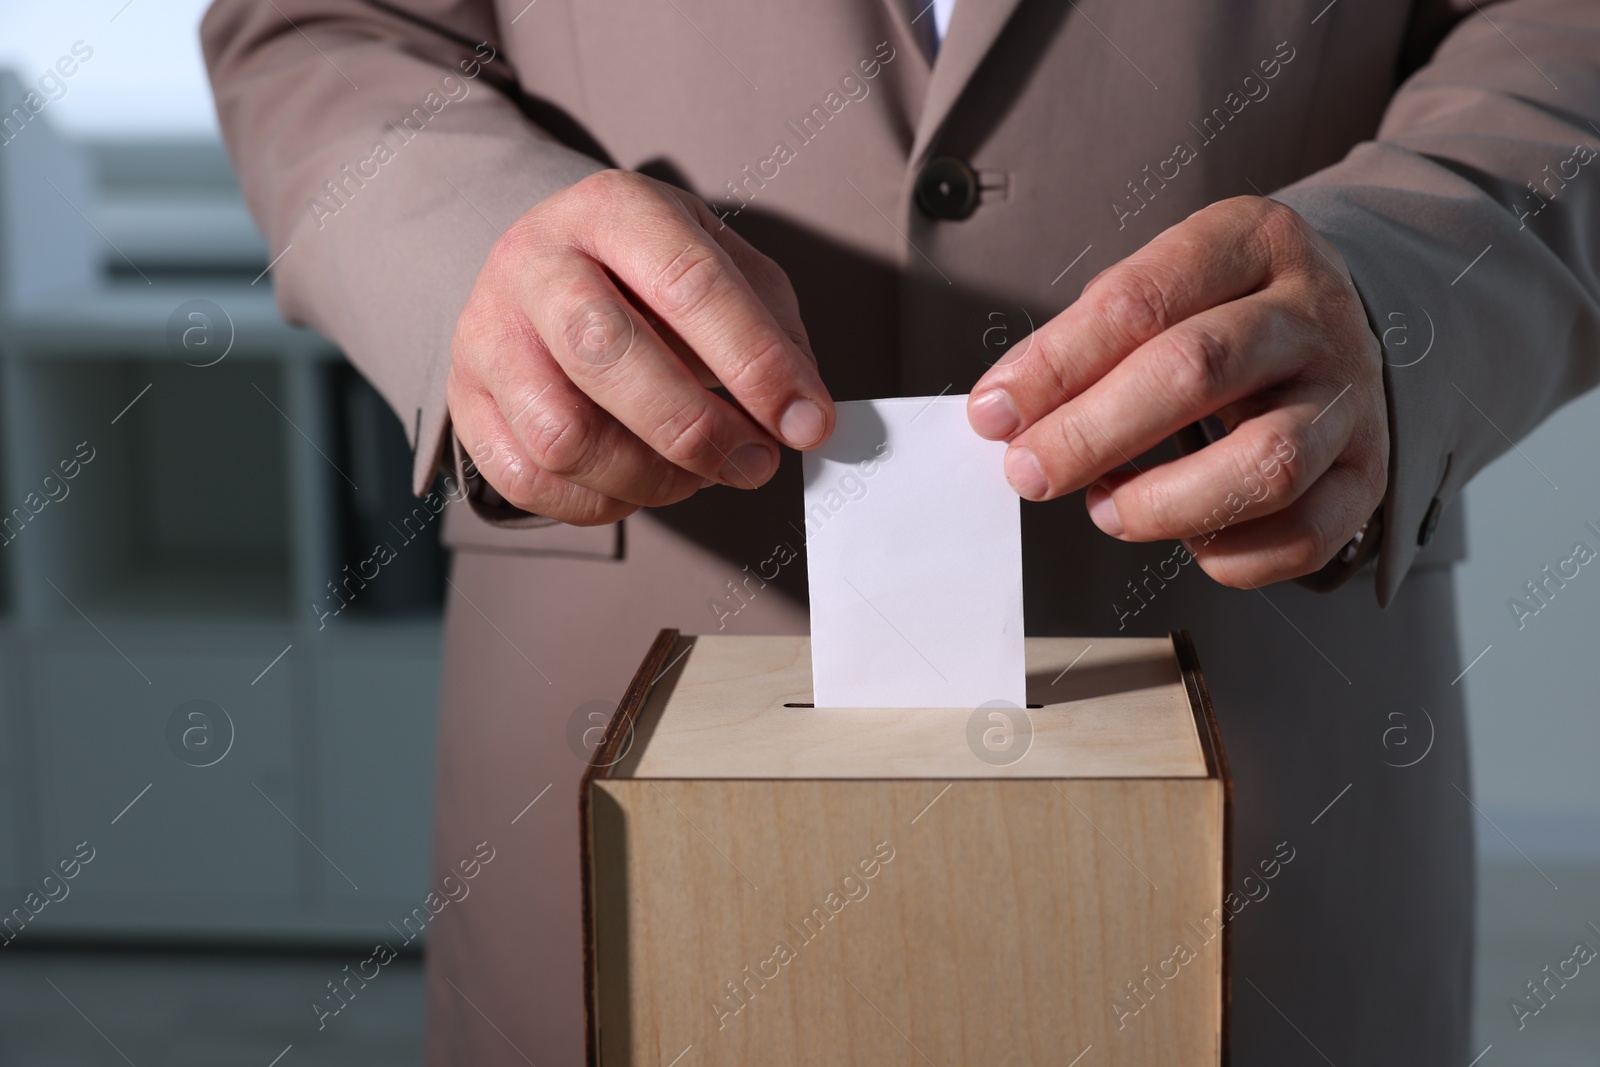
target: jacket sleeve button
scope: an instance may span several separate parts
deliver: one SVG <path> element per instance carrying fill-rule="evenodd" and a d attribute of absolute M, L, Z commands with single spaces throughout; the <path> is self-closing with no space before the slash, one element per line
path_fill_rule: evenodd
<path fill-rule="evenodd" d="M 1419 530 L 1417 542 L 1419 547 L 1426 547 L 1432 540 L 1440 520 L 1444 505 L 1443 498 L 1435 496 L 1431 501 Z"/>

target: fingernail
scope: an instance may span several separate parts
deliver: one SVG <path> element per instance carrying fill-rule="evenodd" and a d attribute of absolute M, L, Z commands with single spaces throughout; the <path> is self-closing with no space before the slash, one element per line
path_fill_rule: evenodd
<path fill-rule="evenodd" d="M 1086 493 L 1087 510 L 1092 521 L 1104 532 L 1113 536 L 1120 536 L 1125 532 L 1111 494 L 1103 485 L 1097 483 L 1090 486 Z"/>
<path fill-rule="evenodd" d="M 729 458 L 720 475 L 722 481 L 727 484 L 744 486 L 753 488 L 765 482 L 776 466 L 776 459 L 772 450 L 762 445 L 752 443 L 738 448 Z"/>
<path fill-rule="evenodd" d="M 1045 496 L 1048 491 L 1048 482 L 1037 459 L 1031 451 L 1024 447 L 1013 447 L 1005 454 L 1004 469 L 1007 480 L 1018 494 L 1027 499 L 1036 500 Z"/>
<path fill-rule="evenodd" d="M 703 478 L 699 488 L 704 489 L 717 484 L 716 480 L 709 478 Z"/>
<path fill-rule="evenodd" d="M 779 433 L 786 443 L 795 448 L 805 448 L 815 444 L 820 440 L 825 428 L 825 419 L 821 409 L 813 400 L 798 398 L 790 403 L 781 415 L 779 422 Z"/>
<path fill-rule="evenodd" d="M 993 440 L 1006 438 L 1015 433 L 1020 423 L 1020 417 L 1008 394 L 1002 388 L 994 388 L 980 393 L 969 402 L 969 420 L 974 430 L 982 437 Z"/>

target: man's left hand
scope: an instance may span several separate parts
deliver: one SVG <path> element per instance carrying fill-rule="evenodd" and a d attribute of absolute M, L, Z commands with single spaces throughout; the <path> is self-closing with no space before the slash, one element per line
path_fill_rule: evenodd
<path fill-rule="evenodd" d="M 1318 571 L 1371 517 L 1386 489 L 1389 441 L 1380 347 L 1340 254 L 1290 207 L 1260 197 L 1242 197 L 1212 204 L 1159 235 L 1146 246 L 1091 280 L 1077 301 L 1017 346 L 973 387 L 968 418 L 981 437 L 1009 440 L 1004 472 L 1023 498 L 1045 501 L 1085 487 L 1089 516 L 1104 532 L 1129 542 L 1181 539 L 1212 579 L 1243 589 Z M 1229 433 L 1196 452 L 1154 467 L 1133 468 L 1134 458 L 1189 424 L 1215 414 Z"/>

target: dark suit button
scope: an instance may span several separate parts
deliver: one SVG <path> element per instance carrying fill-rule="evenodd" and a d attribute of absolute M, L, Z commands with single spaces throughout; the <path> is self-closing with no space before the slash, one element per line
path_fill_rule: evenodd
<path fill-rule="evenodd" d="M 978 203 L 978 177 L 974 170 L 964 161 L 950 157 L 935 157 L 926 164 L 917 180 L 915 192 L 916 202 L 923 212 L 936 219 L 961 220 L 971 217 Z"/>
<path fill-rule="evenodd" d="M 1439 523 L 1444 504 L 1443 500 L 1439 497 L 1432 498 L 1432 500 L 1423 520 L 1418 536 L 1418 547 L 1425 547 L 1431 542 Z"/>

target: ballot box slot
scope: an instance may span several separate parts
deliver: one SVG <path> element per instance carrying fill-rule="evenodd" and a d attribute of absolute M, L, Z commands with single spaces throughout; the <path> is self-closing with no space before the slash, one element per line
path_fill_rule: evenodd
<path fill-rule="evenodd" d="M 787 702 L 781 706 L 792 709 L 815 709 L 814 703 Z M 1037 703 L 1029 703 L 1025 707 L 1035 710 L 1042 709 L 1045 705 Z"/>

